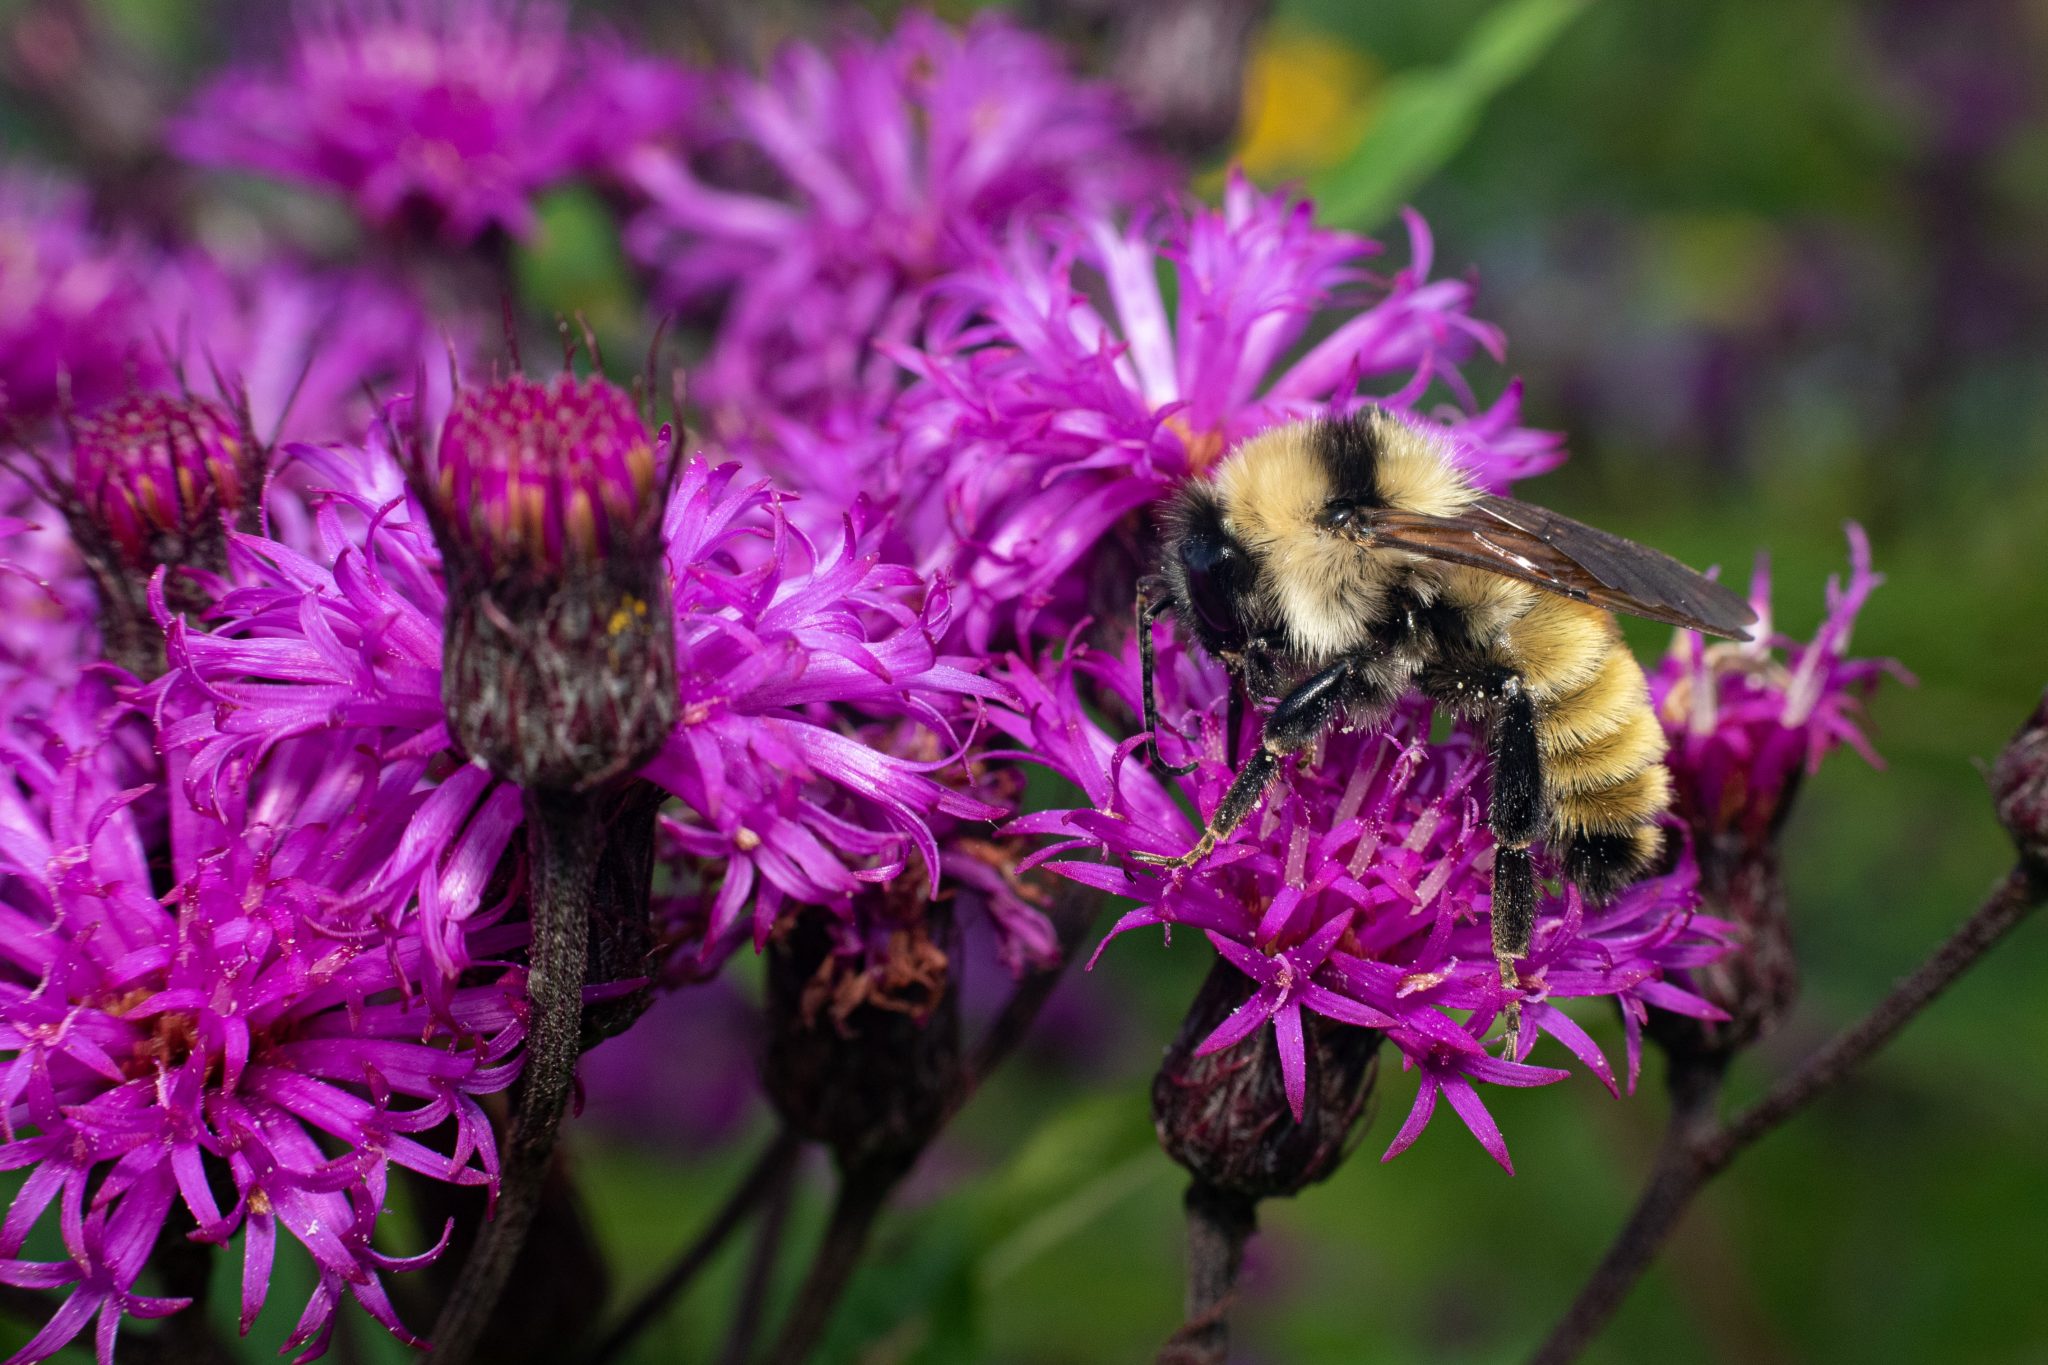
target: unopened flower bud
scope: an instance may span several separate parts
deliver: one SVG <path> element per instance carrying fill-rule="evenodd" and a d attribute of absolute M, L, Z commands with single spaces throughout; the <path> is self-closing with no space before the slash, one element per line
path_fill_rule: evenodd
<path fill-rule="evenodd" d="M 545 384 L 520 376 L 458 394 L 430 460 L 416 450 L 414 472 L 448 563 L 449 599 L 443 675 L 443 698 L 456 742 L 502 777 L 531 788 L 570 790 L 590 787 L 645 763 L 673 729 L 677 707 L 670 592 L 660 539 L 664 492 L 658 481 L 656 451 L 631 397 L 601 379 L 580 380 L 568 372 Z"/>
<path fill-rule="evenodd" d="M 957 1097 L 962 1065 L 957 997 L 958 934 L 949 908 L 940 902 L 899 918 L 879 953 L 848 956 L 835 952 L 835 917 L 820 909 L 805 910 L 768 949 L 767 1008 L 769 1034 L 763 1068 L 764 1088 L 792 1128 L 831 1149 L 842 1170 L 852 1171 L 911 1161 L 941 1126 Z"/>
<path fill-rule="evenodd" d="M 148 602 L 150 580 L 158 568 L 168 569 L 163 592 L 172 611 L 201 611 L 211 602 L 200 581 L 182 570 L 218 573 L 225 569 L 227 524 L 252 522 L 261 488 L 262 450 L 243 424 L 222 405 L 195 397 L 133 392 L 67 421 L 72 447 L 72 474 L 68 481 L 44 465 L 50 494 L 63 511 L 100 595 L 100 624 L 107 656 L 141 678 L 153 677 L 163 669 L 163 641 Z"/>
<path fill-rule="evenodd" d="M 1300 1121 L 1290 1114 L 1274 1030 L 1262 1028 L 1229 1047 L 1199 1056 L 1198 1045 L 1249 998 L 1257 985 L 1227 962 L 1218 960 L 1205 981 L 1153 1081 L 1154 1124 L 1162 1147 L 1202 1185 L 1253 1200 L 1291 1195 L 1332 1175 L 1350 1151 L 1373 1092 L 1381 1033 L 1303 1012 L 1307 1089 Z"/>
<path fill-rule="evenodd" d="M 2048 866 L 2048 692 L 1993 765 L 1991 785 L 1998 815 L 2023 857 L 2039 865 Z"/>

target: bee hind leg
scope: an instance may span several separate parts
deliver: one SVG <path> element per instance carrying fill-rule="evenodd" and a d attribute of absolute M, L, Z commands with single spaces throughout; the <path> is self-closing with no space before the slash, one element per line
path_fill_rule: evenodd
<path fill-rule="evenodd" d="M 1488 823 L 1496 841 L 1492 903 L 1492 945 L 1500 980 L 1509 993 L 1504 1020 L 1510 1052 L 1516 1047 L 1520 1027 L 1519 970 L 1516 963 L 1530 951 L 1536 912 L 1536 880 L 1529 848 L 1542 829 L 1545 816 L 1544 786 L 1534 704 L 1520 678 L 1510 673 L 1495 683 L 1496 700 L 1488 726 L 1492 781 Z"/>

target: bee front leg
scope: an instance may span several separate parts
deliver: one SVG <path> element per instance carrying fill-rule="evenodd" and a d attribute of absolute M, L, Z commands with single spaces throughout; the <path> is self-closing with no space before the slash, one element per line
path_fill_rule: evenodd
<path fill-rule="evenodd" d="M 1300 684 L 1283 698 L 1262 724 L 1260 745 L 1238 771 L 1195 847 L 1176 857 L 1139 853 L 1131 855 L 1144 864 L 1172 868 L 1189 866 L 1201 861 L 1253 811 L 1280 768 L 1280 760 L 1309 746 L 1337 717 L 1345 706 L 1384 706 L 1396 695 L 1369 665 L 1369 657 L 1353 655 L 1331 665 Z"/>

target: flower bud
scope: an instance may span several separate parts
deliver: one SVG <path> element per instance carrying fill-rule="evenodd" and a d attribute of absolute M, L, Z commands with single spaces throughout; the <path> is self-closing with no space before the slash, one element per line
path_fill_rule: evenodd
<path fill-rule="evenodd" d="M 879 954 L 835 952 L 836 917 L 819 908 L 803 910 L 768 950 L 767 1001 L 768 1039 L 763 1068 L 764 1088 L 791 1127 L 830 1149 L 844 1172 L 910 1161 L 941 1126 L 957 1097 L 962 1065 L 957 997 L 958 933 L 949 907 L 937 902 L 898 916 Z M 863 922 L 882 922 L 886 915 L 863 917 Z M 904 895 L 878 888 L 874 896 Z"/>
<path fill-rule="evenodd" d="M 1253 994 L 1256 983 L 1220 959 L 1205 980 L 1154 1080 L 1152 1094 L 1155 1127 L 1164 1150 L 1202 1185 L 1251 1199 L 1291 1195 L 1330 1176 L 1350 1153 L 1373 1091 L 1381 1033 L 1303 1012 L 1307 1089 L 1301 1121 L 1295 1122 L 1289 1110 L 1274 1029 L 1262 1028 L 1229 1047 L 1204 1056 L 1196 1049 Z"/>
<path fill-rule="evenodd" d="M 216 573 L 226 568 L 226 523 L 251 523 L 260 493 L 262 450 L 245 425 L 221 405 L 198 398 L 136 391 L 69 420 L 73 477 L 67 482 L 50 475 L 52 499 L 62 508 L 101 598 L 100 625 L 108 657 L 142 678 L 162 672 L 164 642 L 147 600 L 150 580 L 159 566 L 167 569 L 164 594 L 172 611 L 201 611 L 211 602 L 200 582 L 180 569 Z"/>
<path fill-rule="evenodd" d="M 1998 816 L 2026 860 L 2048 867 L 2048 692 L 2044 698 L 1996 760 L 1991 771 L 1991 785 Z"/>
<path fill-rule="evenodd" d="M 574 790 L 592 786 L 644 764 L 673 729 L 677 707 L 670 590 L 659 537 L 666 492 L 657 483 L 657 453 L 631 398 L 607 382 L 566 373 L 545 384 L 520 376 L 457 395 L 430 461 L 416 449 L 414 474 L 447 562 L 449 587 L 442 693 L 455 741 L 503 778 L 531 788 Z"/>

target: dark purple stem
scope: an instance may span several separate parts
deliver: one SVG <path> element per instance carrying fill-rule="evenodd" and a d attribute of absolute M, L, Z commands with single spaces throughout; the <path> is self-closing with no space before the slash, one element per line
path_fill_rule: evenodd
<path fill-rule="evenodd" d="M 1236 1294 L 1236 1283 L 1246 1243 L 1256 1228 L 1256 1202 L 1248 1196 L 1221 1190 L 1198 1179 L 1189 1186 L 1185 1198 L 1188 1237 L 1185 1321 L 1157 1356 L 1158 1365 L 1226 1365 L 1229 1349 L 1229 1311 Z"/>
<path fill-rule="evenodd" d="M 529 1031 L 518 1106 L 508 1138 L 496 1211 L 458 1277 L 433 1333 L 432 1365 L 467 1365 L 490 1319 L 533 1224 L 580 1051 L 582 1000 L 596 867 L 605 836 L 595 796 L 529 791 L 526 795 L 526 825 L 529 839 L 531 940 L 527 986 Z"/>
<path fill-rule="evenodd" d="M 728 1239 L 762 1201 L 788 1185 L 803 1150 L 803 1141 L 787 1128 L 780 1130 L 710 1221 L 655 1284 L 643 1293 L 586 1360 L 588 1365 L 605 1365 L 619 1356 L 641 1332 L 657 1320 L 690 1285 Z"/>
<path fill-rule="evenodd" d="M 1556 1327 L 1530 1359 L 1531 1365 L 1563 1365 L 1576 1359 L 1602 1330 L 1648 1268 L 1700 1189 L 1751 1145 L 1807 1107 L 1889 1043 L 1914 1017 L 2002 940 L 2048 896 L 2048 873 L 2023 861 L 2014 867 L 1977 911 L 1940 948 L 1861 1019 L 1831 1040 L 1724 1125 L 1712 1118 L 1720 1080 L 1675 1073 L 1672 1124 L 1654 1170 L 1632 1216 Z"/>

